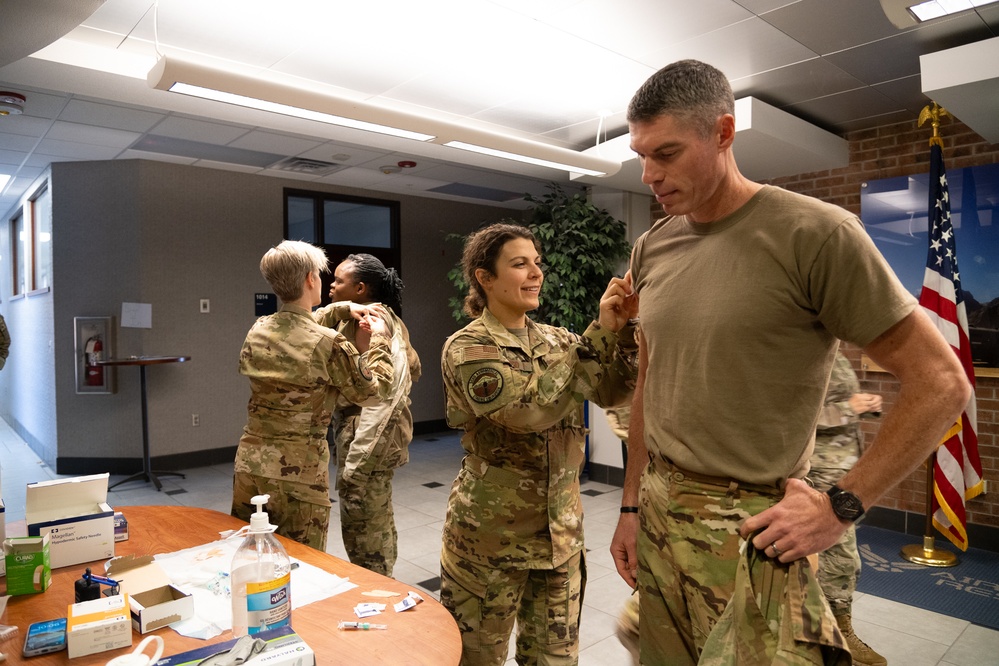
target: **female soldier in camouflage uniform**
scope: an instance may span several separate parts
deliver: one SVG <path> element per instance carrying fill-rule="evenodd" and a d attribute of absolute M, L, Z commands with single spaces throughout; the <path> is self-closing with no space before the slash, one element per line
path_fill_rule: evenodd
<path fill-rule="evenodd" d="M 390 577 L 397 557 L 397 533 L 392 502 L 392 481 L 395 469 L 409 461 L 408 447 L 414 434 L 409 395 L 412 384 L 421 374 L 420 359 L 410 343 L 409 332 L 400 317 L 402 282 L 395 270 L 387 268 L 373 254 L 350 254 L 335 270 L 330 295 L 334 301 L 367 304 L 380 303 L 385 309 L 385 320 L 391 339 L 393 378 L 389 399 L 374 406 L 361 407 L 348 405 L 337 410 L 335 437 L 338 474 L 336 485 L 340 502 L 341 534 L 350 562 Z M 337 329 L 350 340 L 356 335 L 356 320 L 349 317 L 337 324 Z"/>
<path fill-rule="evenodd" d="M 237 448 L 233 488 L 232 515 L 248 522 L 255 507 L 249 503 L 253 495 L 270 494 L 267 512 L 278 533 L 320 550 L 325 550 L 331 504 L 329 495 L 327 431 L 338 397 L 355 404 L 387 398 L 393 375 L 385 323 L 373 313 L 357 311 L 367 332 L 358 344 L 363 352 L 337 332 L 321 325 L 310 309 L 321 302 L 321 272 L 327 270 L 327 257 L 321 249 L 300 241 L 284 241 L 264 254 L 259 269 L 283 304 L 277 313 L 259 318 L 247 334 L 240 355 L 240 373 L 249 378 L 252 392 L 248 405 L 248 421 Z"/>
<path fill-rule="evenodd" d="M 583 400 L 592 400 L 602 406 L 615 406 L 630 398 L 636 373 L 634 328 L 629 321 L 637 309 L 628 279 L 613 278 L 601 299 L 599 320 L 581 334 L 531 321 L 525 314 L 537 308 L 543 276 L 537 243 L 528 228 L 496 223 L 468 237 L 463 256 L 463 270 L 470 287 L 464 310 L 476 319 L 446 340 L 441 358 L 449 425 L 466 430 L 461 442 L 467 453 L 450 495 L 444 530 L 441 569 L 441 601 L 455 617 L 463 637 L 462 665 L 504 664 L 514 621 L 518 627 L 516 658 L 519 664 L 577 664 L 578 630 L 585 578 L 579 474 L 584 456 Z"/>

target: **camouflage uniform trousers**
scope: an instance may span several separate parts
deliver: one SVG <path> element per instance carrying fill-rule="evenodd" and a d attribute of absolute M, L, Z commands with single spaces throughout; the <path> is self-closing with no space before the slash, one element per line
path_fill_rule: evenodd
<path fill-rule="evenodd" d="M 350 561 L 354 564 L 390 577 L 397 558 L 397 535 L 392 500 L 392 484 L 394 470 L 370 472 L 360 483 L 345 480 L 338 474 L 336 486 L 340 502 L 339 506 L 342 539 Z"/>
<path fill-rule="evenodd" d="M 646 666 L 683 666 L 697 664 L 708 638 L 736 590 L 736 575 L 740 562 L 740 537 L 737 531 L 743 520 L 774 505 L 780 498 L 778 490 L 730 482 L 728 486 L 691 479 L 689 475 L 658 460 L 643 473 L 641 494 L 641 525 L 638 537 L 639 570 L 638 577 L 642 630 L 639 636 L 642 664 Z M 800 610 L 815 618 L 821 635 L 836 636 L 842 642 L 830 611 L 808 566 L 798 566 L 812 585 L 808 588 L 812 593 L 801 600 Z M 790 646 L 793 656 L 779 663 L 794 664 L 823 663 L 822 646 L 805 642 Z M 783 603 L 767 605 L 763 625 L 772 634 L 785 633 L 784 623 L 801 619 L 786 616 Z M 785 576 L 773 578 L 781 584 L 771 592 L 776 597 L 783 597 Z M 736 623 L 735 629 L 752 635 L 754 627 Z M 772 575 L 775 567 L 767 565 Z"/>
<path fill-rule="evenodd" d="M 819 554 L 819 565 L 818 578 L 828 602 L 836 616 L 852 613 L 852 601 L 861 569 L 861 560 L 857 544 L 855 526 L 851 525 L 836 544 Z M 809 478 L 815 489 L 825 492 L 845 475 L 852 467 L 860 453 L 856 440 L 843 434 L 829 442 L 817 437 L 815 450 L 812 457 Z"/>
<path fill-rule="evenodd" d="M 585 557 L 582 551 L 576 553 L 566 562 L 552 569 L 503 569 L 481 566 L 460 558 L 445 548 L 442 552 L 440 601 L 456 620 L 462 636 L 462 654 L 460 666 L 502 666 L 506 663 L 510 636 L 516 623 L 518 632 L 516 642 L 516 661 L 519 666 L 574 666 L 578 663 L 580 614 L 586 580 Z"/>
<path fill-rule="evenodd" d="M 268 494 L 270 498 L 265 508 L 271 524 L 277 525 L 276 533 L 325 552 L 331 504 L 328 491 L 313 486 L 263 477 L 237 471 L 234 475 L 231 515 L 248 523 L 256 508 L 250 501 L 255 495 Z"/>

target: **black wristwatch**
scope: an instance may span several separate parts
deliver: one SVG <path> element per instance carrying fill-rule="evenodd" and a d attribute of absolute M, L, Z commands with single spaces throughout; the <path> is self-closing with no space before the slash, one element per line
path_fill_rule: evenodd
<path fill-rule="evenodd" d="M 826 491 L 830 498 L 833 511 L 840 519 L 856 522 L 864 513 L 864 508 L 860 499 L 853 493 L 834 485 Z"/>

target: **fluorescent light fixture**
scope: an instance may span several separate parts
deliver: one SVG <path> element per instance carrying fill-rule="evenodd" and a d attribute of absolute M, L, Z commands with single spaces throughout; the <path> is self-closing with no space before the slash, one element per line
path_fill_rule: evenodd
<path fill-rule="evenodd" d="M 13 176 L 5 174 L 0 174 L 0 193 Z"/>
<path fill-rule="evenodd" d="M 977 7 L 992 4 L 999 0 L 880 0 L 882 8 L 889 19 L 896 27 L 903 28 L 915 26 L 922 22 L 973 9 Z"/>
<path fill-rule="evenodd" d="M 607 171 L 599 171 L 570 165 L 562 163 L 483 146 L 473 144 L 461 141 L 448 141 L 443 145 L 481 154 L 528 163 L 540 166 L 593 176 L 602 176 L 607 175 Z"/>
<path fill-rule="evenodd" d="M 331 124 L 421 141 L 425 141 L 436 138 L 432 135 L 346 118 L 330 114 L 249 97 L 178 82 L 169 88 L 169 91 L 271 112 Z"/>
<path fill-rule="evenodd" d="M 338 98 L 322 92 L 250 77 L 242 74 L 214 69 L 178 59 L 164 57 L 150 70 L 147 80 L 152 87 L 159 89 L 260 110 L 424 142 L 436 137 L 432 134 L 396 127 L 390 122 L 365 121 L 343 115 L 344 110 L 354 110 L 352 117 L 366 112 L 372 116 L 391 116 L 393 112 L 368 105 L 361 101 Z"/>
<path fill-rule="evenodd" d="M 274 72 L 264 71 L 256 75 L 222 69 L 169 56 L 161 58 L 149 72 L 147 81 L 153 88 L 305 119 L 412 140 L 437 144 L 555 169 L 598 176 L 612 174 L 620 170 L 620 162 L 514 136 L 491 132 L 455 122 L 437 119 L 341 96 L 314 83 L 287 76 L 278 81 Z"/>

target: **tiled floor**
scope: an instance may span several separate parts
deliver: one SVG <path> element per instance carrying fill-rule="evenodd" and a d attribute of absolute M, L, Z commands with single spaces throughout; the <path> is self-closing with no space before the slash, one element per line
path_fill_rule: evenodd
<path fill-rule="evenodd" d="M 455 432 L 418 437 L 411 446 L 411 463 L 397 471 L 394 486 L 394 500 L 399 538 L 399 558 L 393 575 L 398 579 L 437 595 L 440 539 L 449 487 L 460 465 L 462 451 Z M 999 633 L 955 619 L 869 595 L 856 595 L 854 625 L 857 633 L 888 659 L 890 664 L 901 666 L 974 666 L 999 662 Z M 583 483 L 588 574 L 582 623 L 581 666 L 625 666 L 629 658 L 615 636 L 616 614 L 630 591 L 616 573 L 608 549 L 619 514 L 621 489 L 593 482 Z M 212 508 L 228 513 L 231 495 L 231 464 L 186 470 L 187 478 L 165 477 L 163 492 L 157 492 L 150 483 L 132 482 L 109 492 L 109 503 L 116 507 L 141 504 L 174 504 Z M 24 484 L 58 477 L 38 459 L 5 422 L 0 419 L 0 465 L 2 469 L 2 490 L 8 522 L 24 518 Z M 345 558 L 339 534 L 339 521 L 334 510 L 328 551 Z"/>

